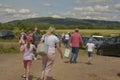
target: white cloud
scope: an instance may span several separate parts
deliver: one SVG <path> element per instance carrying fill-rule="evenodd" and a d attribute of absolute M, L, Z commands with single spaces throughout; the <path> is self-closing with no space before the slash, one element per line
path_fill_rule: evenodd
<path fill-rule="evenodd" d="M 57 18 L 63 18 L 59 15 L 53 15 L 50 17 Z"/>
<path fill-rule="evenodd" d="M 20 9 L 18 12 L 23 14 L 30 13 L 30 10 L 28 9 Z"/>
<path fill-rule="evenodd" d="M 16 13 L 16 10 L 14 9 L 7 8 L 6 7 L 5 12 L 10 13 L 14 13 L 12 14 Z"/>
<path fill-rule="evenodd" d="M 119 20 L 120 21 L 118 18 L 120 18 L 119 14 L 120 12 L 120 4 L 115 4 L 117 5 L 103 5 L 105 6 L 101 5 L 88 6 L 80 7 L 75 7 L 71 10 L 67 11 L 64 13 L 58 14 L 61 15 L 63 17 L 68 17 L 82 19 L 94 19 L 105 20 L 109 20 L 114 21 L 112 20 L 118 21 Z"/>
<path fill-rule="evenodd" d="M 29 10 L 29 9 L 14 9 L 14 8 L 5 8 L 5 7 L 3 7 L 3 5 L 0 4 L 0 6 L 2 6 L 2 8 L 0 8 L 0 18 L 2 18 L 2 19 L 0 19 L 1 22 L 3 21 L 3 22 L 11 21 L 11 20 L 21 20 L 21 19 L 26 19 L 26 18 L 34 18 L 39 16 L 40 15 Z M 1 20 L 2 20 L 2 21 Z"/>
<path fill-rule="evenodd" d="M 75 0 L 75 4 L 79 5 L 80 4 L 94 4 L 92 5 L 97 4 L 101 4 L 114 2 L 114 0 Z"/>
<path fill-rule="evenodd" d="M 91 7 L 93 6 L 83 7 L 76 7 L 72 10 L 78 11 L 82 11 L 81 12 L 83 11 L 92 12 L 98 12 L 109 11 L 109 6 L 103 6 L 97 5 L 95 6 Z"/>
<path fill-rule="evenodd" d="M 52 6 L 50 3 L 44 3 L 43 6 L 47 7 Z"/>
<path fill-rule="evenodd" d="M 39 14 L 33 13 L 34 14 L 30 14 L 26 17 L 31 18 L 35 18 L 39 16 Z"/>

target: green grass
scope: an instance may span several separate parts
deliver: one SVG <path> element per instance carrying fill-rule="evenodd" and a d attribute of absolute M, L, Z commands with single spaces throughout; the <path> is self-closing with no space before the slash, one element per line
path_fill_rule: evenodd
<path fill-rule="evenodd" d="M 116 34 L 120 35 L 120 30 L 112 30 L 102 29 L 104 30 L 95 29 L 91 30 L 93 29 L 83 29 L 79 30 L 79 33 L 83 35 L 90 35 L 88 36 L 93 35 L 98 35 L 107 36 L 111 36 L 111 34 Z M 69 29 L 67 30 L 56 30 L 56 32 L 61 33 L 65 32 L 64 33 L 70 32 L 71 33 L 75 31 L 70 29 Z"/>
<path fill-rule="evenodd" d="M 13 46 L 8 46 L 0 45 L 0 54 L 11 53 L 19 53 L 19 47 Z"/>
<path fill-rule="evenodd" d="M 12 39 L 0 39 L 0 42 L 16 42 L 20 41 L 16 38 Z"/>

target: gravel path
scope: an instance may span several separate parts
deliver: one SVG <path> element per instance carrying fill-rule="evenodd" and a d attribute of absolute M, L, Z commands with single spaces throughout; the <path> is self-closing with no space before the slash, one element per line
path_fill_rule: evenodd
<path fill-rule="evenodd" d="M 65 62 L 69 60 L 65 58 L 62 61 L 57 53 L 56 58 L 56 59 L 51 72 L 51 78 L 50 76 L 48 80 L 120 80 L 120 58 L 118 57 L 114 57 L 100 56 L 94 55 L 93 60 L 93 64 L 91 65 L 86 64 L 87 60 L 87 55 L 85 54 L 79 54 L 78 61 L 78 63 L 77 64 L 73 64 L 67 63 Z M 22 55 L 21 53 L 17 54 L 0 54 L 0 80 L 22 80 L 21 76 L 23 72 Z M 35 62 L 34 60 L 31 69 L 31 73 L 30 80 L 39 80 L 40 75 L 41 71 L 41 60 L 36 60 Z M 40 59 L 40 56 L 39 57 Z"/>

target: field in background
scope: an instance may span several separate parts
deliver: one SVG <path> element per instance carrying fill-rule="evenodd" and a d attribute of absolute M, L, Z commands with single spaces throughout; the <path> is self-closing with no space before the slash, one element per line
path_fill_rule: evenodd
<path fill-rule="evenodd" d="M 92 35 L 93 34 L 106 36 L 117 35 L 115 34 L 120 35 L 120 30 L 94 30 L 90 29 L 92 30 L 88 29 L 90 30 L 84 29 L 83 31 L 83 29 L 79 31 L 81 33 L 79 34 L 86 35 Z M 68 32 L 72 33 L 70 32 L 74 32 L 74 30 L 69 30 L 71 29 L 67 30 L 56 30 L 56 32 L 60 33 L 64 33 L 63 32 L 65 33 Z"/>

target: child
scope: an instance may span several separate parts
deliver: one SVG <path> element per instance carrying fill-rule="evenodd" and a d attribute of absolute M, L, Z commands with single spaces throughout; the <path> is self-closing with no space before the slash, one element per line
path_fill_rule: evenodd
<path fill-rule="evenodd" d="M 24 74 L 25 75 L 21 76 L 25 78 L 25 80 L 28 80 L 30 68 L 32 63 L 33 49 L 37 50 L 36 49 L 36 47 L 32 44 L 31 44 L 29 39 L 27 39 L 26 44 L 25 44 L 20 47 L 20 51 L 23 52 L 23 58 L 24 70 Z"/>
<path fill-rule="evenodd" d="M 92 39 L 91 41 L 90 39 L 86 45 L 88 53 L 88 64 L 93 64 L 91 63 L 93 52 L 93 51 L 95 47 L 94 43 L 92 43 Z"/>

